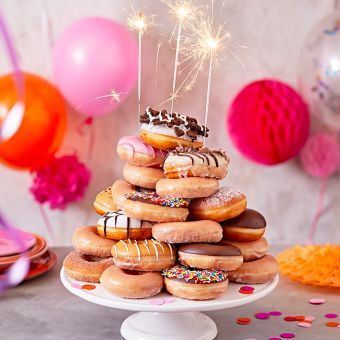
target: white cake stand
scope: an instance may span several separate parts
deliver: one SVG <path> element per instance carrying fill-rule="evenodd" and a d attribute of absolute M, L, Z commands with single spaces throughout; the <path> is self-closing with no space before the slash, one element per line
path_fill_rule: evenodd
<path fill-rule="evenodd" d="M 121 334 L 125 340 L 209 340 L 214 339 L 217 335 L 217 328 L 215 322 L 210 318 L 200 312 L 230 308 L 250 303 L 259 299 L 270 293 L 277 285 L 279 281 L 278 274 L 273 281 L 265 284 L 252 285 L 255 289 L 253 294 L 245 295 L 238 292 L 239 288 L 243 285 L 231 283 L 228 288 L 225 294 L 218 298 L 213 300 L 199 301 L 194 301 L 173 297 L 167 293 L 163 292 L 154 297 L 147 299 L 124 299 L 116 297 L 104 290 L 101 284 L 93 284 L 97 287 L 92 290 L 85 290 L 78 288 L 82 285 L 87 283 L 74 280 L 66 276 L 64 269 L 62 267 L 60 275 L 63 285 L 72 293 L 90 302 L 109 307 L 139 312 L 132 315 L 125 319 L 121 327 Z M 172 302 L 160 305 L 152 304 L 163 300 Z"/>

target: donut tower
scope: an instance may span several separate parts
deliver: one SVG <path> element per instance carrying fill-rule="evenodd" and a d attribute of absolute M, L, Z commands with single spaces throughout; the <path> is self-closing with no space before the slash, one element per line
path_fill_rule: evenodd
<path fill-rule="evenodd" d="M 247 198 L 243 193 L 230 187 L 221 186 L 219 181 L 228 174 L 229 158 L 223 150 L 203 147 L 203 138 L 208 136 L 208 129 L 193 118 L 164 110 L 158 111 L 148 107 L 140 117 L 140 136 L 127 136 L 120 139 L 117 146 L 117 152 L 120 158 L 126 162 L 123 172 L 123 178 L 114 182 L 112 186 L 99 193 L 94 202 L 94 208 L 100 216 L 96 226 L 81 227 L 76 230 L 72 239 L 75 250 L 65 258 L 64 265 L 67 275 L 78 280 L 90 282 L 100 282 L 107 291 L 122 298 L 146 298 L 154 296 L 164 289 L 173 295 L 184 299 L 203 300 L 217 298 L 226 291 L 229 282 L 252 284 L 264 283 L 273 279 L 278 270 L 275 258 L 267 254 L 268 244 L 263 236 L 266 226 L 266 220 L 258 211 L 247 208 Z"/>

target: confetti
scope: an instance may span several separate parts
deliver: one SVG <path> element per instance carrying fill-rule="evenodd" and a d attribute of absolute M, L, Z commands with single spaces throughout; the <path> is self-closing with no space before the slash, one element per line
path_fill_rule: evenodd
<path fill-rule="evenodd" d="M 298 322 L 297 325 L 304 328 L 308 328 L 312 326 L 313 325 L 309 322 Z"/>
<path fill-rule="evenodd" d="M 286 316 L 288 317 L 284 317 L 284 321 L 290 322 L 293 321 L 297 321 L 295 317 L 296 316 Z"/>
<path fill-rule="evenodd" d="M 82 285 L 76 284 L 77 283 L 73 283 L 71 284 L 73 288 L 81 289 Z"/>
<path fill-rule="evenodd" d="M 268 313 L 264 313 L 262 312 L 260 313 L 256 313 L 255 316 L 257 319 L 261 319 L 262 320 L 267 319 L 269 318 L 269 314 Z"/>
<path fill-rule="evenodd" d="M 311 322 L 315 320 L 315 317 L 311 316 L 306 316 L 304 320 L 304 321 L 308 321 Z"/>
<path fill-rule="evenodd" d="M 86 290 L 93 290 L 97 287 L 95 285 L 89 284 L 84 284 L 86 285 L 82 285 L 81 288 L 81 289 Z"/>
<path fill-rule="evenodd" d="M 332 318 L 336 318 L 339 316 L 337 314 L 333 313 L 329 313 L 325 314 L 325 317 L 327 318 L 334 319 Z"/>
<path fill-rule="evenodd" d="M 277 311 L 270 311 L 268 314 L 271 316 L 280 316 L 283 314 L 281 312 Z"/>
<path fill-rule="evenodd" d="M 327 322 L 326 325 L 328 327 L 338 327 L 340 324 L 337 322 Z"/>
<path fill-rule="evenodd" d="M 326 302 L 326 300 L 322 298 L 313 298 L 309 300 L 309 303 L 315 305 L 320 305 Z"/>
<path fill-rule="evenodd" d="M 281 336 L 279 337 L 284 338 L 295 338 L 295 334 L 293 333 L 283 333 L 279 335 Z"/>
<path fill-rule="evenodd" d="M 253 292 L 255 288 L 254 288 L 250 286 L 243 286 L 239 288 L 241 289 L 239 290 L 245 291 L 249 291 Z"/>
<path fill-rule="evenodd" d="M 160 305 L 164 304 L 164 300 L 162 299 L 153 299 L 149 300 L 149 303 L 152 305 Z"/>
<path fill-rule="evenodd" d="M 165 297 L 163 300 L 165 304 L 172 303 L 176 300 L 172 297 Z"/>
<path fill-rule="evenodd" d="M 296 321 L 304 321 L 305 320 L 305 316 L 295 316 Z"/>
<path fill-rule="evenodd" d="M 250 318 L 245 317 L 241 317 L 237 319 L 236 322 L 237 324 L 242 325 L 246 325 L 250 324 L 251 320 Z"/>

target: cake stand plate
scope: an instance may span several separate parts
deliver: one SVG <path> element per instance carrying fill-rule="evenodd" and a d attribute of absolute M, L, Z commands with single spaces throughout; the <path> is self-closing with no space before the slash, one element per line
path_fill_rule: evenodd
<path fill-rule="evenodd" d="M 121 327 L 121 334 L 125 340 L 157 340 L 161 339 L 168 340 L 209 340 L 214 339 L 217 335 L 217 328 L 215 322 L 210 318 L 200 312 L 230 308 L 250 303 L 255 301 L 269 294 L 277 285 L 279 281 L 278 275 L 270 283 L 262 284 L 252 285 L 255 289 L 252 294 L 246 295 L 239 293 L 239 289 L 243 284 L 230 283 L 226 292 L 220 297 L 216 299 L 203 301 L 192 301 L 174 297 L 167 293 L 163 292 L 154 297 L 147 299 L 123 299 L 115 296 L 105 291 L 101 284 L 92 284 L 88 287 L 88 283 L 74 280 L 66 276 L 64 269 L 63 267 L 60 274 L 61 280 L 66 289 L 72 293 L 90 302 L 109 307 L 139 312 L 132 315 L 125 319 Z M 82 288 L 94 288 L 90 290 Z"/>

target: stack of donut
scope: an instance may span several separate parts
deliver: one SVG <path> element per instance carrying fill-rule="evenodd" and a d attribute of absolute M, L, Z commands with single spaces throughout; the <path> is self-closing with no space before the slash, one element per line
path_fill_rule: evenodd
<path fill-rule="evenodd" d="M 97 195 L 94 204 L 95 211 L 101 215 L 96 227 L 84 227 L 77 229 L 73 237 L 73 243 L 76 251 L 68 255 L 64 262 L 66 273 L 71 277 L 81 281 L 100 282 L 106 290 L 117 296 L 125 298 L 146 298 L 156 295 L 164 288 L 170 293 L 181 298 L 197 300 L 215 299 L 225 292 L 229 281 L 245 283 L 262 283 L 272 280 L 277 272 L 276 259 L 266 254 L 268 245 L 263 235 L 266 224 L 262 214 L 247 208 L 247 200 L 244 194 L 229 187 L 220 187 L 219 181 L 227 175 L 229 159 L 225 152 L 203 147 L 203 138 L 208 136 L 208 129 L 193 118 L 173 113 L 169 114 L 166 110 L 158 111 L 148 108 L 140 118 L 140 136 L 128 136 L 120 139 L 117 146 L 117 152 L 120 158 L 126 162 L 123 172 L 124 179 L 115 181 L 113 185 Z"/>

